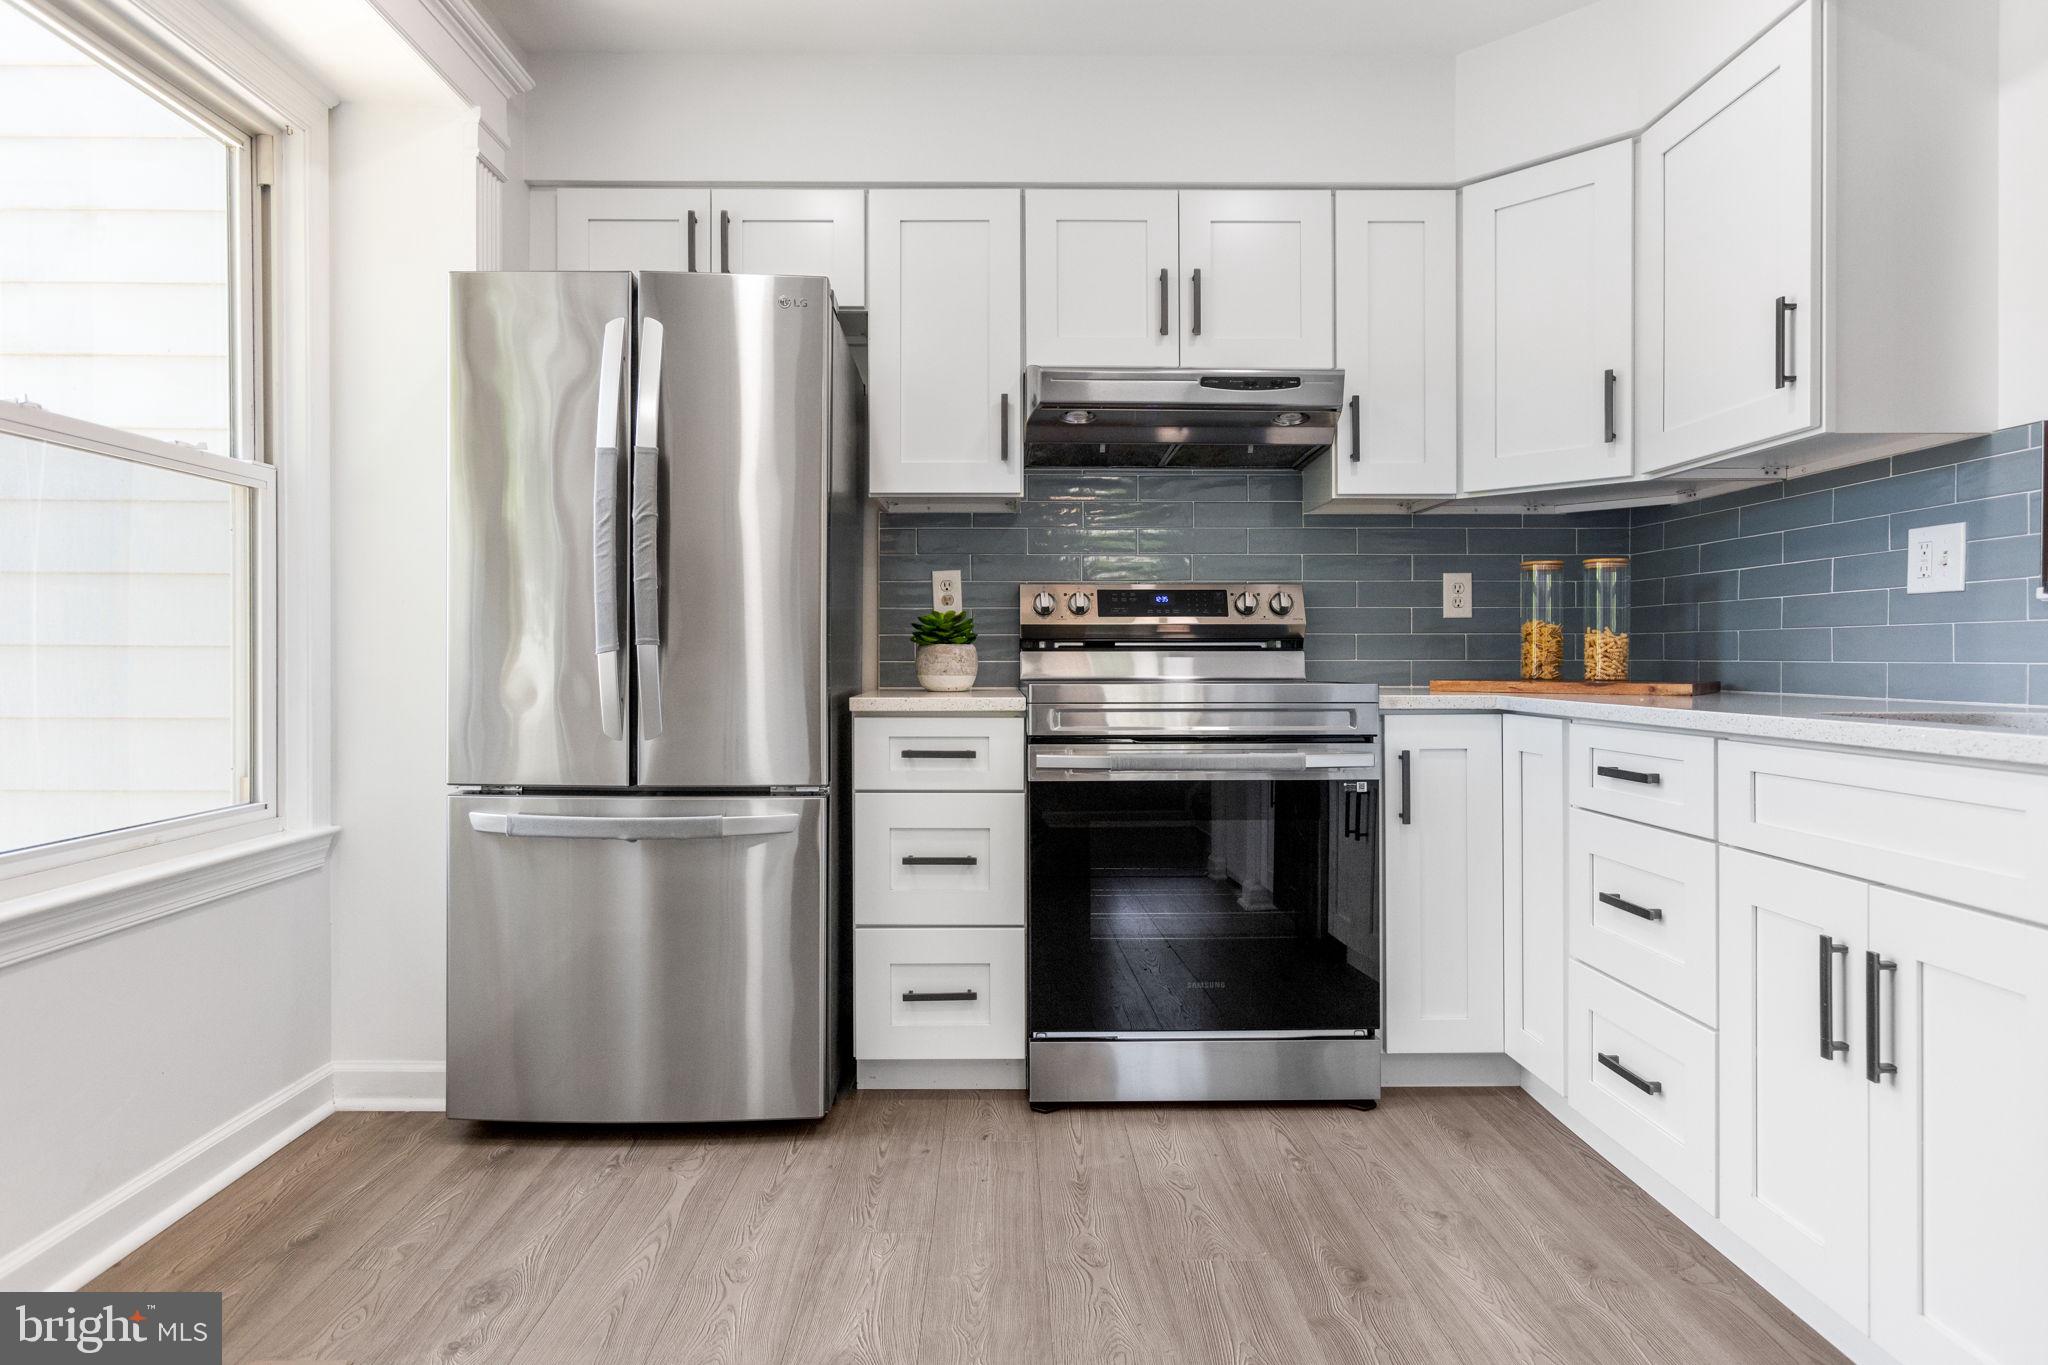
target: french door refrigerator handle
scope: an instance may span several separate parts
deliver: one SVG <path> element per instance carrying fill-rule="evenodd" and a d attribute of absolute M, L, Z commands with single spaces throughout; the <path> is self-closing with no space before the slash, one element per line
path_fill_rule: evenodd
<path fill-rule="evenodd" d="M 469 817 L 470 826 L 478 833 L 525 837 L 621 840 L 625 841 L 703 839 L 789 834 L 797 832 L 802 818 L 796 813 L 743 816 L 586 816 L 525 814 L 514 812 L 472 811 Z"/>
<path fill-rule="evenodd" d="M 658 558 L 660 509 L 659 408 L 664 328 L 658 319 L 642 318 L 632 471 L 631 571 L 641 739 L 656 739 L 663 733 L 661 674 L 661 588 Z"/>
<path fill-rule="evenodd" d="M 620 317 L 606 323 L 601 350 L 593 478 L 592 593 L 601 731 L 609 739 L 625 738 L 622 639 L 618 585 L 618 492 L 621 453 L 619 435 L 621 387 L 623 379 L 626 318 Z"/>

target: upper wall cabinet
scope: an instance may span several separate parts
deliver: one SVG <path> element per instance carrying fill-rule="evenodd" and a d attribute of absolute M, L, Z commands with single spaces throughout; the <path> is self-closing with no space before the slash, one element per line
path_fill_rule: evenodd
<path fill-rule="evenodd" d="M 870 494 L 890 502 L 1018 497 L 1022 494 L 1021 397 L 1022 345 L 1019 292 L 1022 267 L 1020 193 L 1013 189 L 873 190 L 868 201 L 871 279 L 869 305 Z"/>
<path fill-rule="evenodd" d="M 1996 7 L 1974 0 L 1952 6 L 1865 6 L 1833 0 L 1807 0 L 1642 134 L 1638 277 L 1638 470 L 1649 474 L 1705 464 L 1782 476 L 1916 448 L 1995 425 Z"/>
<path fill-rule="evenodd" d="M 1473 492 L 1624 478 L 1632 472 L 1628 403 L 1631 367 L 1633 146 L 1623 141 L 1471 185 L 1462 192 L 1462 487 Z"/>
<path fill-rule="evenodd" d="M 1336 364 L 1345 372 L 1346 394 L 1336 443 L 1304 473 L 1304 499 L 1312 508 L 1334 498 L 1442 498 L 1457 492 L 1457 196 L 1453 190 L 1341 191 L 1335 197 Z"/>
<path fill-rule="evenodd" d="M 556 191 L 556 268 L 564 270 L 642 270 L 821 275 L 829 277 L 839 306 L 865 306 L 863 190 L 806 188 L 707 189 L 644 187 L 566 188 Z"/>
<path fill-rule="evenodd" d="M 1026 350 L 1029 363 L 1054 366 L 1173 366 L 1179 364 L 1180 344 L 1178 195 L 1173 190 L 1033 190 L 1026 193 Z"/>
<path fill-rule="evenodd" d="M 600 187 L 556 190 L 556 268 L 563 270 L 634 270 L 693 271 L 709 268 L 706 237 L 712 198 L 708 189 L 660 187 Z"/>
<path fill-rule="evenodd" d="M 1325 368 L 1333 362 L 1332 195 L 1323 190 L 1211 190 L 1180 193 L 1180 255 L 1185 284 L 1181 364 L 1201 368 Z"/>

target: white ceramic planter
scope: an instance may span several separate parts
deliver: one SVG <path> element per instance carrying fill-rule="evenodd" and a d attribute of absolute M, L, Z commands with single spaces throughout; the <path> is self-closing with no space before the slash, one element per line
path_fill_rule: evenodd
<path fill-rule="evenodd" d="M 917 647 L 916 655 L 916 674 L 920 686 L 927 690 L 938 692 L 957 692 L 971 689 L 978 670 L 978 657 L 974 644 L 936 644 Z"/>

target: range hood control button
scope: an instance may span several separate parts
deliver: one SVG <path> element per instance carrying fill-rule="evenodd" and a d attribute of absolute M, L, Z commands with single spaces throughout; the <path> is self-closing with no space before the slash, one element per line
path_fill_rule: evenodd
<path fill-rule="evenodd" d="M 1255 593 L 1245 592 L 1236 597 L 1234 605 L 1240 615 L 1248 616 L 1256 612 L 1260 605 L 1260 599 Z"/>
<path fill-rule="evenodd" d="M 1052 615 L 1056 609 L 1057 605 L 1056 599 L 1050 594 L 1045 592 L 1039 592 L 1033 600 L 1033 609 L 1037 615 L 1044 617 Z"/>
<path fill-rule="evenodd" d="M 1292 597 L 1283 591 L 1275 594 L 1269 599 L 1268 606 L 1272 613 L 1279 616 L 1285 616 L 1290 612 L 1294 604 Z"/>
<path fill-rule="evenodd" d="M 1071 613 L 1078 616 L 1087 614 L 1091 604 L 1089 596 L 1085 593 L 1076 592 L 1067 599 L 1067 607 Z"/>

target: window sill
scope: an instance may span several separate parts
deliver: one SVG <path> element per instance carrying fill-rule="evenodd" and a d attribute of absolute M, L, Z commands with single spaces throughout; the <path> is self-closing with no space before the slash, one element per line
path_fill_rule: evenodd
<path fill-rule="evenodd" d="M 320 868 L 338 831 L 332 826 L 270 834 L 0 902 L 0 969 Z"/>

